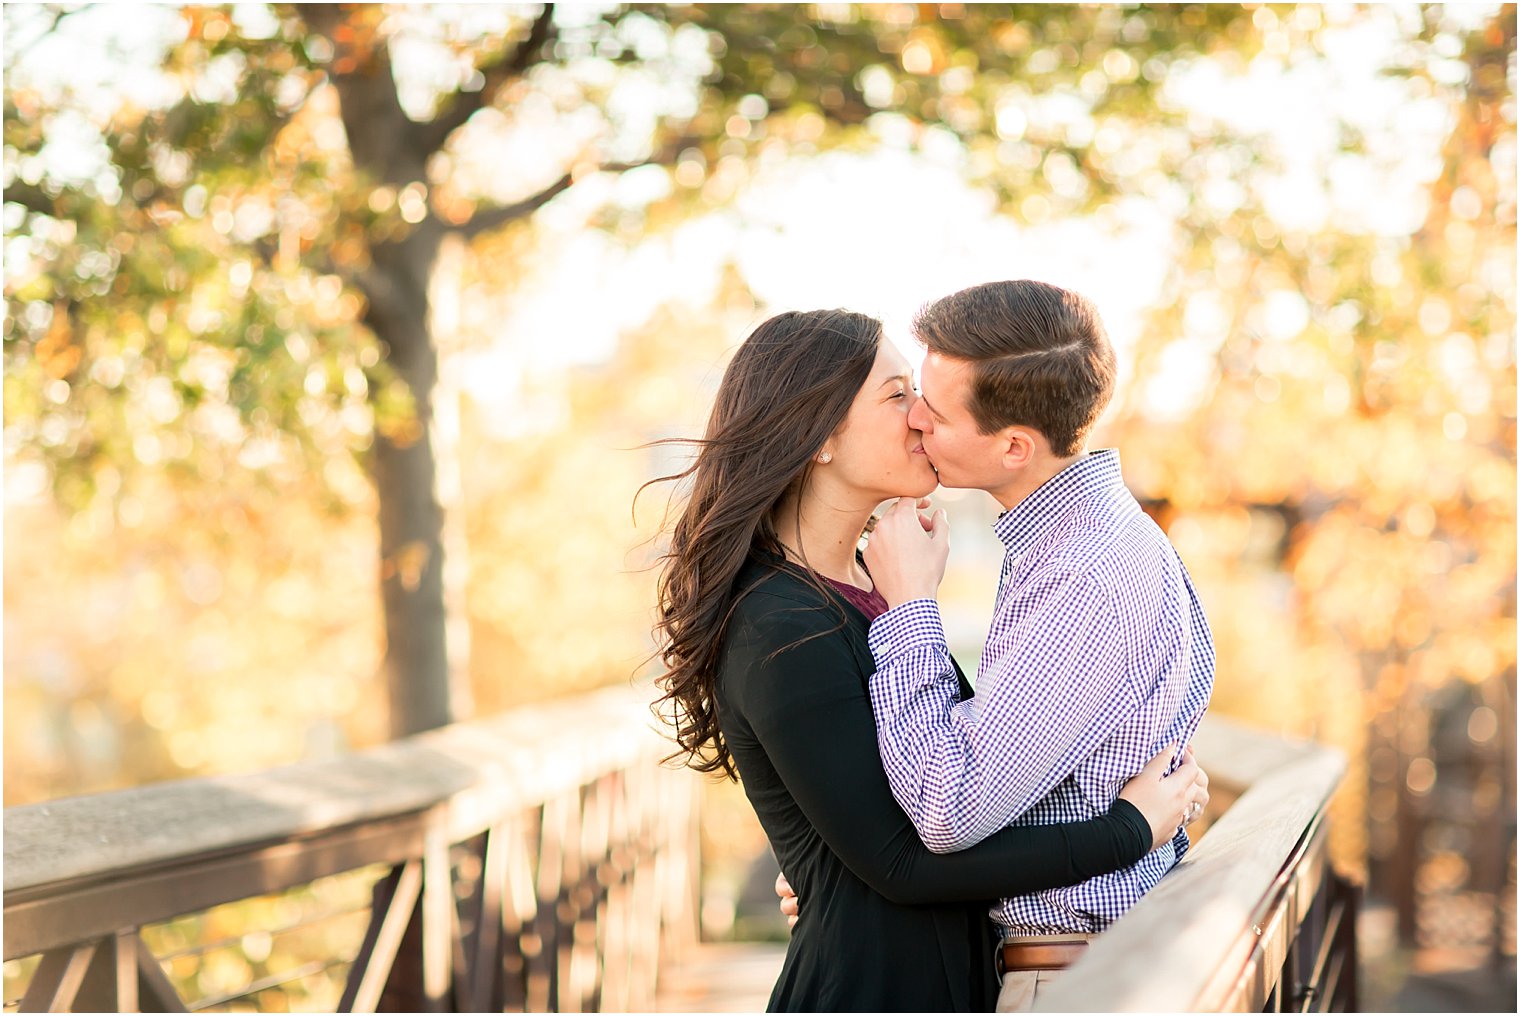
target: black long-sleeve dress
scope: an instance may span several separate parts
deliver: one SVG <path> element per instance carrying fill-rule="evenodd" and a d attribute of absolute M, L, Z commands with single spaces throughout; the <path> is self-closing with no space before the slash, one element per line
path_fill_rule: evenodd
<path fill-rule="evenodd" d="M 772 1011 L 992 1011 L 997 995 L 989 905 L 995 898 L 1072 884 L 1131 865 L 1150 849 L 1151 833 L 1141 813 L 1122 799 L 1102 818 L 1070 824 L 1008 828 L 965 851 L 939 856 L 928 851 L 892 795 L 880 762 L 867 683 L 874 669 L 865 616 L 835 593 L 823 593 L 788 566 L 751 560 L 735 585 L 745 591 L 730 621 L 719 666 L 716 700 L 719 721 L 749 798 L 802 908 L 769 1006 Z"/>

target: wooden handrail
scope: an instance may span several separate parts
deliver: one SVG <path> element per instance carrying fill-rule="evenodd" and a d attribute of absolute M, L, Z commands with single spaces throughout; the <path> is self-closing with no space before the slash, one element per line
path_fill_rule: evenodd
<path fill-rule="evenodd" d="M 436 1008 L 640 1008 L 652 1003 L 653 949 L 673 916 L 694 935 L 693 777 L 656 764 L 666 747 L 648 711 L 649 688 L 618 688 L 454 726 L 354 755 L 249 774 L 182 781 L 5 810 L 5 959 L 44 953 L 23 1008 L 172 1008 L 183 1004 L 137 933 L 142 925 L 379 863 L 392 869 L 376 888 L 370 932 L 352 966 L 342 1008 L 370 1009 L 399 986 L 402 996 Z M 1187 857 L 1038 1000 L 1043 1011 L 1186 1011 L 1308 1007 L 1339 990 L 1332 961 L 1343 964 L 1352 921 L 1325 852 L 1325 808 L 1345 770 L 1339 752 L 1283 739 L 1211 715 L 1193 742 L 1221 797 L 1239 795 Z M 462 936 L 450 855 L 471 842 L 484 872 L 462 903 L 476 932 Z M 585 943 L 617 954 L 586 958 Z"/>
<path fill-rule="evenodd" d="M 1295 1009 L 1317 989 L 1306 980 L 1283 984 L 1283 969 L 1307 947 L 1319 952 L 1319 934 L 1300 935 L 1312 907 L 1332 886 L 1325 848 L 1325 808 L 1346 771 L 1343 754 L 1318 744 L 1288 741 L 1211 714 L 1193 742 L 1198 759 L 1210 774 L 1213 787 L 1240 795 L 1170 874 L 1116 923 L 1095 940 L 1084 956 L 1039 996 L 1038 1011 L 1260 1011 L 1279 996 Z M 1317 916 L 1334 912 L 1333 906 L 1320 905 Z"/>
<path fill-rule="evenodd" d="M 350 973 L 345 1005 L 368 1007 L 396 985 L 409 941 L 420 951 L 420 983 L 399 986 L 433 1008 L 623 1006 L 652 1002 L 654 954 L 659 942 L 695 937 L 695 776 L 659 764 L 668 749 L 649 710 L 653 689 L 619 687 L 453 726 L 341 758 L 300 763 L 256 773 L 185 780 L 4 810 L 4 958 L 44 954 L 26 1003 L 51 1008 L 182 1004 L 137 933 L 143 925 L 378 864 L 392 868 L 376 889 L 371 928 Z M 561 958 L 552 941 L 606 943 L 621 954 L 588 962 L 579 943 Z M 462 852 L 475 854 L 480 875 L 460 886 L 453 869 Z M 510 969 L 521 971 L 515 987 L 502 981 Z"/>
<path fill-rule="evenodd" d="M 188 779 L 4 809 L 3 889 L 6 895 L 72 879 L 124 877 L 137 870 L 274 841 L 293 839 L 338 826 L 397 817 L 445 805 L 458 826 L 478 828 L 479 811 L 524 808 L 659 750 L 647 704 L 654 693 L 615 687 L 571 700 L 534 705 L 485 720 L 463 723 L 343 757 L 299 763 L 252 773 Z M 15 956 L 7 929 L 5 959 Z"/>

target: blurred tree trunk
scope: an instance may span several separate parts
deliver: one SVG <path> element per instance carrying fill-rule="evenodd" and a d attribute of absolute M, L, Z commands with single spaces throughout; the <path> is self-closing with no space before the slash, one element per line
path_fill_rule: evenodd
<path fill-rule="evenodd" d="M 439 497 L 433 397 L 439 380 L 438 348 L 432 330 L 428 291 L 444 239 L 451 234 L 468 238 L 526 217 L 570 186 L 571 173 L 512 205 L 479 208 L 463 222 L 444 222 L 429 200 L 427 162 L 474 113 L 489 104 L 504 86 L 520 78 L 540 60 L 554 34 L 552 3 L 542 6 L 524 39 L 480 64 L 481 87 L 448 95 L 431 121 L 415 121 L 401 108 L 380 4 L 309 5 L 298 8 L 309 27 L 329 40 L 333 54 L 327 73 L 339 96 L 340 112 L 355 170 L 365 186 L 384 190 L 383 206 L 398 205 L 405 225 L 377 236 L 366 230 L 368 263 L 348 278 L 365 296 L 363 320 L 383 346 L 386 364 L 409 389 L 414 411 L 402 426 L 376 426 L 369 462 L 379 504 L 380 578 L 386 645 L 384 660 L 392 737 L 403 737 L 454 721 L 444 588 L 444 515 Z M 604 164 L 594 168 L 615 171 L 632 168 L 623 164 Z"/>
<path fill-rule="evenodd" d="M 406 231 L 381 241 L 370 241 L 370 266 L 354 280 L 367 299 L 363 320 L 384 346 L 387 362 L 410 391 L 415 414 L 405 427 L 376 429 L 369 463 L 377 494 L 380 549 L 379 571 L 386 642 L 384 661 L 393 738 L 445 725 L 452 720 L 443 587 L 443 514 L 437 495 L 437 468 L 432 440 L 433 394 L 438 375 L 437 349 L 430 333 L 428 286 L 445 229 L 426 206 L 426 161 L 442 143 L 419 144 L 418 126 L 400 107 L 388 50 L 362 22 L 376 16 L 373 8 L 352 13 L 336 5 L 312 5 L 302 10 L 312 26 L 334 44 L 333 78 L 356 171 L 370 182 L 403 193 L 408 187 L 419 188 L 425 214 Z"/>
<path fill-rule="evenodd" d="M 424 223 L 400 241 L 378 245 L 372 250 L 380 285 L 390 290 L 391 298 L 375 300 L 373 281 L 365 290 L 370 301 L 364 319 L 387 349 L 389 362 L 409 388 L 415 401 L 415 425 L 397 433 L 375 432 L 371 466 L 379 503 L 380 579 L 386 636 L 385 669 L 391 710 L 390 727 L 394 738 L 443 725 L 452 720 L 443 591 L 443 515 L 437 496 L 435 455 L 432 440 L 432 399 L 438 371 L 436 350 L 429 328 L 426 288 L 438 247 L 437 231 Z"/>

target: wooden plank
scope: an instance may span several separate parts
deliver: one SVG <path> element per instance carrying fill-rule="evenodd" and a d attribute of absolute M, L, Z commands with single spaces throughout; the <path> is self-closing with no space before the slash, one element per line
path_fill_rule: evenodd
<path fill-rule="evenodd" d="M 420 855 L 425 815 L 414 815 L 328 831 L 323 834 L 230 854 L 194 857 L 130 877 L 100 878 L 6 893 L 4 911 L 4 956 L 7 960 L 114 933 L 117 929 L 147 924 L 234 900 L 276 891 L 372 863 L 394 863 Z"/>
<path fill-rule="evenodd" d="M 399 864 L 390 900 L 380 905 L 343 1002 L 361 1010 L 381 1004 L 401 941 L 418 905 L 425 913 L 417 973 L 430 1007 L 475 1003 L 506 989 L 526 1002 L 581 1008 L 606 1001 L 605 951 L 618 953 L 622 983 L 613 985 L 612 1000 L 652 999 L 653 968 L 635 964 L 630 933 L 640 920 L 650 926 L 635 938 L 654 954 L 673 929 L 660 927 L 661 915 L 674 915 L 678 939 L 693 911 L 687 885 L 695 827 L 670 830 L 670 823 L 691 825 L 697 782 L 691 775 L 657 767 L 667 748 L 649 713 L 650 688 L 621 688 L 438 731 L 356 756 L 241 776 L 194 780 L 8 810 L 5 814 L 5 946 L 7 959 L 84 941 L 85 950 L 59 949 L 34 978 L 32 997 L 65 1006 L 98 959 L 118 1002 L 183 1009 L 157 962 L 135 936 L 119 930 L 306 883 L 316 878 L 378 862 Z M 471 937 L 481 954 L 462 951 L 447 848 L 495 826 L 480 915 L 491 927 Z M 661 882 L 679 899 L 659 899 Z M 641 887 L 655 895 L 636 908 Z M 629 868 L 653 877 L 628 879 Z"/>
<path fill-rule="evenodd" d="M 502 939 L 502 904 L 506 871 L 506 826 L 499 823 L 488 831 L 481 855 L 482 863 L 473 957 L 467 969 L 471 972 L 470 1000 L 481 1010 L 500 1011 L 502 1007 L 496 986 L 500 978 L 500 958 Z"/>
<path fill-rule="evenodd" d="M 528 1011 L 530 988 L 540 952 L 535 936 L 538 907 L 535 882 L 536 830 L 530 832 L 527 819 L 521 818 L 505 827 L 508 837 L 505 852 L 506 873 L 504 905 L 502 909 L 502 926 L 501 972 L 502 988 L 499 1011 Z"/>
<path fill-rule="evenodd" d="M 1238 743 L 1246 760 L 1230 773 L 1232 779 L 1255 775 L 1245 792 L 1165 879 L 1093 944 L 1084 956 L 1039 1000 L 1038 1011 L 1205 1011 L 1226 1001 L 1219 989 L 1239 978 L 1256 949 L 1263 906 L 1269 904 L 1285 862 L 1318 818 L 1345 771 L 1341 753 L 1314 745 L 1269 746 L 1266 741 L 1215 723 L 1209 725 L 1222 739 L 1197 741 L 1199 758 L 1207 769 Z"/>
<path fill-rule="evenodd" d="M 1323 936 L 1312 962 L 1308 983 L 1321 993 L 1321 998 L 1306 998 L 1303 1004 L 1302 1011 L 1310 1011 L 1314 1005 L 1322 1001 L 1327 1002 L 1333 995 L 1336 980 L 1339 975 L 1339 965 L 1344 959 L 1345 954 L 1336 949 L 1343 921 L 1348 919 L 1349 909 L 1344 899 L 1336 898 L 1332 891 L 1329 895 L 1330 901 L 1330 910 L 1324 926 Z"/>
<path fill-rule="evenodd" d="M 395 877 L 395 885 L 386 902 L 385 910 L 372 940 L 366 940 L 367 956 L 361 951 L 362 968 L 357 977 L 350 970 L 350 982 L 340 1007 L 342 1011 L 361 1013 L 375 1012 L 414 910 L 422 886 L 422 863 L 418 859 L 405 863 Z"/>
<path fill-rule="evenodd" d="M 306 762 L 255 773 L 178 781 L 5 809 L 3 884 L 7 898 L 16 891 L 88 877 L 116 876 L 193 857 L 303 836 L 330 828 L 386 818 L 450 803 L 451 840 L 459 841 L 482 830 L 498 816 L 531 806 L 589 781 L 597 775 L 664 751 L 648 710 L 653 688 L 618 686 L 571 700 L 530 707 L 485 720 L 460 724 L 340 758 Z"/>
<path fill-rule="evenodd" d="M 454 904 L 448 840 L 439 826 L 429 831 L 423 859 L 422 913 L 422 969 L 423 993 L 429 1012 L 443 1012 L 449 1008 L 449 993 L 453 979 L 452 964 L 454 943 L 457 939 L 457 913 Z"/>
<path fill-rule="evenodd" d="M 355 1008 L 357 995 L 361 981 L 372 964 L 372 959 L 382 928 L 385 917 L 388 913 L 405 866 L 399 864 L 373 885 L 371 891 L 370 914 L 364 937 L 349 966 L 343 993 L 340 998 L 336 1011 L 342 1013 L 361 1011 Z"/>
<path fill-rule="evenodd" d="M 1243 967 L 1226 966 L 1215 972 L 1214 979 L 1198 1000 L 1199 1006 L 1218 1011 L 1251 1011 L 1260 1008 L 1261 1003 L 1276 987 L 1287 957 L 1322 885 L 1328 868 L 1326 829 L 1320 822 L 1265 899 L 1252 924 L 1253 943 L 1247 938 L 1249 951 Z"/>
<path fill-rule="evenodd" d="M 161 1007 L 158 1002 L 156 983 L 141 974 L 145 952 L 150 963 L 157 966 L 135 929 L 128 928 L 98 939 L 95 953 L 71 1007 L 76 1012 L 139 1012 L 146 1008 L 150 1011 L 184 1011 L 184 1005 L 172 991 Z M 145 996 L 149 1005 L 141 1005 Z"/>
<path fill-rule="evenodd" d="M 54 951 L 44 955 L 20 1003 L 19 1012 L 46 1012 L 69 1011 L 82 985 L 99 943 L 89 942 L 71 948 Z"/>
<path fill-rule="evenodd" d="M 117 932 L 112 943 L 112 958 L 114 962 L 115 998 L 117 1013 L 140 1012 L 139 984 L 139 936 L 136 928 Z"/>

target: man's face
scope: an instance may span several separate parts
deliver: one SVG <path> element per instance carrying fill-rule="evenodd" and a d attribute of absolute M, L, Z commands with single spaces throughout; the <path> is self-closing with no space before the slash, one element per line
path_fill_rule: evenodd
<path fill-rule="evenodd" d="M 930 352 L 925 358 L 921 372 L 921 398 L 912 406 L 908 425 L 922 432 L 924 449 L 938 472 L 940 484 L 947 487 L 991 490 L 1007 482 L 1008 475 L 1002 461 L 1008 443 L 1002 435 L 981 433 L 968 407 L 972 372 L 971 363 Z"/>

